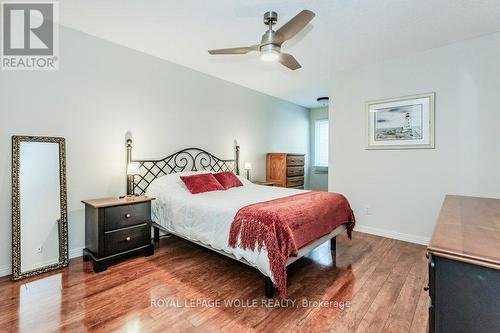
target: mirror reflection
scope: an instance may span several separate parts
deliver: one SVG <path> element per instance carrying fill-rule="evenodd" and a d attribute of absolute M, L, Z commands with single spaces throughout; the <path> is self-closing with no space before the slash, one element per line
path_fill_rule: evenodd
<path fill-rule="evenodd" d="M 40 273 L 63 266 L 67 264 L 67 243 L 66 206 L 64 158 L 64 139 L 60 138 L 30 137 L 13 137 L 13 183 L 15 187 L 13 205 L 13 278 L 15 279 Z"/>

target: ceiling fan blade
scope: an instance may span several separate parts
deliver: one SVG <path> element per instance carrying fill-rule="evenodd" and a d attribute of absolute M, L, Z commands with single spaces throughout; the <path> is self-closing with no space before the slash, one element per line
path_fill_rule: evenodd
<path fill-rule="evenodd" d="M 232 48 L 220 49 L 208 50 L 208 53 L 212 55 L 216 55 L 235 54 L 245 54 L 252 51 L 258 51 L 259 49 L 259 45 L 251 45 L 253 46 L 245 47 L 240 47 Z"/>
<path fill-rule="evenodd" d="M 315 17 L 315 13 L 309 10 L 303 10 L 290 20 L 284 25 L 276 31 L 276 39 L 273 43 L 280 45 L 287 40 L 292 38 L 299 32 Z"/>
<path fill-rule="evenodd" d="M 295 70 L 301 68 L 301 66 L 297 60 L 291 55 L 286 53 L 281 53 L 280 55 L 279 62 L 283 65 L 287 67 L 292 70 Z"/>

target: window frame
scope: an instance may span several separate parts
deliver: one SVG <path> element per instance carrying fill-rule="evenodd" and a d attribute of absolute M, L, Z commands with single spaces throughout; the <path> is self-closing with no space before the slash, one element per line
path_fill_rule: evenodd
<path fill-rule="evenodd" d="M 328 169 L 328 161 L 329 127 L 329 119 L 327 118 L 323 118 L 319 119 L 316 119 L 314 125 L 314 158 L 313 165 L 316 171 L 327 171 Z M 320 137 L 320 126 L 326 123 L 327 134 L 327 138 L 326 142 L 327 142 L 326 152 L 327 158 L 326 165 L 319 164 L 320 149 L 319 145 Z"/>

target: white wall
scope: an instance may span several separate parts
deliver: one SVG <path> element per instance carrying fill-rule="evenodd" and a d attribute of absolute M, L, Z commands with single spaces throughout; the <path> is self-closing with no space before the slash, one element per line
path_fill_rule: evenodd
<path fill-rule="evenodd" d="M 356 214 L 359 230 L 425 243 L 430 239 L 445 193 L 500 198 L 500 33 L 458 43 L 406 57 L 334 74 L 330 100 L 331 137 L 329 190 L 345 193 L 351 202 Z M 365 150 L 365 101 L 409 95 L 436 91 L 436 150 L 381 151 Z M 365 215 L 364 208 L 367 204 L 371 207 L 372 215 Z"/>
<path fill-rule="evenodd" d="M 241 146 L 242 162 L 249 161 L 253 163 L 252 178 L 265 180 L 265 154 L 270 151 L 290 151 L 309 154 L 309 111 L 304 108 L 105 41 L 73 30 L 60 27 L 60 70 L 51 72 L 0 72 L 0 191 L 5 194 L 0 200 L 0 274 L 9 274 L 11 246 L 11 205 L 10 201 L 11 183 L 11 135 L 35 135 L 66 137 L 70 256 L 80 254 L 84 243 L 84 210 L 80 200 L 98 197 L 122 195 L 125 191 L 125 135 L 130 130 L 134 140 L 134 158 L 160 158 L 179 149 L 196 145 L 224 158 L 232 158 L 234 138 Z"/>
<path fill-rule="evenodd" d="M 327 106 L 322 108 L 316 108 L 310 109 L 310 153 L 311 157 L 309 160 L 310 164 L 309 181 L 309 189 L 313 190 L 328 191 L 328 171 L 322 170 L 315 170 L 314 166 L 315 152 L 315 120 L 328 119 L 328 110 Z"/>

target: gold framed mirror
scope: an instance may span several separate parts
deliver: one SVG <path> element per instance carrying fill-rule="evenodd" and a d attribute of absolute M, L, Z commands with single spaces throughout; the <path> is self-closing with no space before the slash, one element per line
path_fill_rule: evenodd
<path fill-rule="evenodd" d="M 66 182 L 65 139 L 57 137 L 25 136 L 12 136 L 12 279 L 16 280 L 54 270 L 68 265 L 67 193 Z"/>

